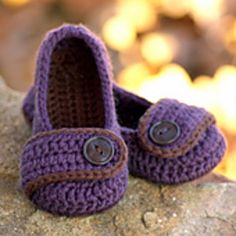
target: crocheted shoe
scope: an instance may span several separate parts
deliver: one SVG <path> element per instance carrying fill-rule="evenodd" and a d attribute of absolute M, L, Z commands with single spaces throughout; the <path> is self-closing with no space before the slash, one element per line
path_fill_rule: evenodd
<path fill-rule="evenodd" d="M 163 99 L 155 104 L 113 85 L 114 95 L 117 101 L 116 108 L 122 130 L 122 135 L 128 147 L 129 153 L 129 172 L 133 175 L 139 176 L 147 179 L 151 181 L 169 184 L 175 184 L 190 181 L 206 174 L 212 170 L 221 160 L 224 155 L 226 147 L 225 139 L 216 126 L 214 116 L 209 113 L 204 109 L 193 106 L 189 106 L 172 99 Z"/>
<path fill-rule="evenodd" d="M 56 214 L 72 216 L 86 214 L 90 214 L 104 210 L 116 204 L 123 195 L 127 186 L 128 175 L 127 160 L 127 148 L 120 136 L 120 128 L 117 121 L 112 93 L 111 77 L 106 50 L 97 38 L 83 26 L 65 25 L 48 34 L 41 46 L 38 56 L 34 89 L 35 96 L 34 100 L 35 110 L 32 118 L 33 136 L 26 144 L 23 150 L 21 158 L 21 181 L 23 189 L 30 199 L 40 208 Z"/>
<path fill-rule="evenodd" d="M 226 147 L 225 141 L 221 133 L 215 125 L 214 117 L 203 109 L 185 105 L 174 100 L 162 100 L 154 105 L 148 101 L 131 93 L 124 90 L 113 83 L 113 92 L 116 103 L 116 110 L 121 127 L 122 135 L 128 147 L 129 153 L 129 172 L 133 175 L 139 176 L 148 179 L 152 181 L 169 184 L 174 184 L 192 180 L 210 172 L 221 160 L 224 154 Z M 24 114 L 27 120 L 31 123 L 34 116 L 34 87 L 32 87 L 24 100 L 23 109 Z M 160 127 L 165 131 L 171 130 L 163 134 L 164 140 L 160 141 L 159 139 L 163 139 L 155 134 L 159 132 Z"/>
<path fill-rule="evenodd" d="M 130 174 L 148 179 L 152 181 L 169 184 L 175 184 L 190 181 L 206 174 L 212 170 L 221 160 L 224 154 L 226 148 L 226 144 L 222 134 L 215 125 L 215 121 L 214 117 L 203 109 L 186 105 L 175 100 L 165 99 L 160 101 L 156 104 L 152 104 L 148 101 L 122 89 L 113 83 L 113 90 L 116 103 L 116 108 L 123 137 L 129 150 L 129 170 Z M 29 97 L 33 97 L 33 88 L 25 99 L 26 107 L 25 114 L 29 121 L 32 116 L 34 107 Z"/>

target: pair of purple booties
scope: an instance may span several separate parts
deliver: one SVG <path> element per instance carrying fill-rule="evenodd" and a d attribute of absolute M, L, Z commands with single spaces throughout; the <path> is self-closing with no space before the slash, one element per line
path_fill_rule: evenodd
<path fill-rule="evenodd" d="M 23 149 L 20 161 L 21 184 L 24 191 L 31 201 L 42 209 L 58 215 L 74 216 L 99 212 L 111 207 L 117 203 L 123 196 L 127 187 L 129 173 L 157 183 L 176 184 L 193 180 L 211 171 L 220 161 L 225 151 L 226 146 L 223 136 L 216 126 L 214 117 L 204 109 L 186 105 L 175 100 L 169 99 L 163 99 L 154 104 L 119 87 L 112 81 L 112 70 L 109 58 L 104 44 L 91 32 L 85 26 L 64 25 L 47 34 L 40 47 L 37 58 L 35 82 L 24 100 L 23 111 L 26 119 L 32 127 L 32 138 L 28 140 Z"/>

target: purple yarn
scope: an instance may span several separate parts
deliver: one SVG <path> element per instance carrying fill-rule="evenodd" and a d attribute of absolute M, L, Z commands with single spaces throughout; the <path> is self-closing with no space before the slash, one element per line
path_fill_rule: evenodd
<path fill-rule="evenodd" d="M 91 171 L 96 170 L 101 171 L 106 170 L 117 164 L 123 154 L 120 145 L 114 137 L 113 133 L 109 134 L 103 134 L 101 130 L 96 131 L 92 131 L 87 129 L 83 130 L 75 129 L 64 129 L 59 130 L 61 133 L 46 133 L 42 135 L 32 138 L 26 145 L 22 154 L 21 163 L 22 186 L 24 187 L 28 182 L 41 176 L 59 172 L 80 171 L 86 170 Z M 85 142 L 92 137 L 97 136 L 95 135 L 105 137 L 112 141 L 116 151 L 112 160 L 105 165 L 94 165 L 88 162 L 84 157 L 82 152 Z"/>
<path fill-rule="evenodd" d="M 26 190 L 27 184 L 40 178 L 51 174 L 86 171 L 89 172 L 104 173 L 113 167 L 123 158 L 122 165 L 117 170 L 112 172 L 110 177 L 98 177 L 94 179 L 84 179 L 76 181 L 62 181 L 43 185 L 35 190 L 29 197 L 39 208 L 57 214 L 71 216 L 96 213 L 102 211 L 115 205 L 124 194 L 127 187 L 128 178 L 127 157 L 127 152 L 126 147 L 123 141 L 120 137 L 120 128 L 118 124 L 115 109 L 115 105 L 112 94 L 112 86 L 111 81 L 112 77 L 109 59 L 105 48 L 101 41 L 86 28 L 83 26 L 63 25 L 63 26 L 49 33 L 44 40 L 39 50 L 36 68 L 35 85 L 24 102 L 23 111 L 27 120 L 33 127 L 33 136 L 26 144 L 22 151 L 20 167 L 21 181 L 22 188 Z M 84 128 L 79 127 L 55 129 L 52 124 L 47 109 L 49 74 L 51 59 L 51 54 L 60 41 L 71 37 L 83 40 L 90 49 L 94 57 L 99 75 L 103 99 L 105 118 L 104 127 Z M 107 138 L 113 143 L 115 152 L 111 161 L 105 165 L 97 166 L 88 162 L 83 155 L 83 146 L 86 140 L 94 136 L 102 136 Z"/>
<path fill-rule="evenodd" d="M 82 25 L 78 26 L 64 24 L 63 26 L 49 32 L 46 36 L 41 45 L 39 49 L 37 60 L 36 72 L 35 79 L 35 86 L 37 87 L 37 91 L 35 92 L 36 100 L 36 104 L 35 117 L 34 115 L 35 122 L 33 122 L 33 133 L 51 130 L 54 128 L 51 125 L 48 117 L 48 113 L 46 104 L 47 100 L 48 82 L 48 77 L 50 66 L 51 55 L 54 49 L 61 40 L 72 37 L 84 40 L 92 52 L 96 63 L 101 80 L 101 85 L 103 94 L 103 98 L 105 113 L 105 122 L 104 128 L 109 129 L 114 129 L 119 133 L 119 127 L 116 121 L 116 115 L 114 107 L 114 100 L 110 97 L 112 97 L 112 86 L 111 79 L 112 81 L 111 66 L 110 61 L 105 47 L 103 43 L 90 31 Z"/>
<path fill-rule="evenodd" d="M 215 168 L 224 155 L 226 147 L 225 139 L 220 131 L 214 123 L 208 126 L 201 134 L 196 144 L 182 155 L 165 158 L 153 154 L 147 150 L 147 146 L 152 145 L 154 148 L 158 146 L 163 149 L 172 150 L 188 141 L 194 129 L 206 116 L 213 116 L 204 109 L 186 105 L 175 100 L 169 99 L 164 99 L 153 105 L 148 101 L 122 89 L 115 85 L 113 89 L 117 103 L 116 108 L 122 130 L 122 134 L 129 151 L 129 172 L 133 175 L 138 176 L 156 182 L 168 184 L 176 184 L 193 180 L 206 174 Z M 147 138 L 147 141 L 144 145 L 140 140 L 140 136 L 138 127 L 142 118 L 146 114 L 148 109 L 154 109 L 146 125 L 146 135 L 148 138 L 148 129 L 156 122 L 163 120 L 169 120 L 174 121 L 181 127 L 181 136 L 172 144 L 160 146 L 156 144 L 154 145 L 151 140 Z"/>
<path fill-rule="evenodd" d="M 129 172 L 133 175 L 142 177 L 155 182 L 170 184 L 176 184 L 192 180 L 208 173 L 220 162 L 224 154 L 226 148 L 226 144 L 222 134 L 218 129 L 215 124 L 211 124 L 203 130 L 195 145 L 186 151 L 183 155 L 164 158 L 147 150 L 147 146 L 151 146 L 155 149 L 155 145 L 148 138 L 148 131 L 146 134 L 146 143 L 140 142 L 140 132 L 138 128 L 143 117 L 149 108 L 153 106 L 153 112 L 146 126 L 147 131 L 156 122 L 164 119 L 176 121 L 182 130 L 180 137 L 173 144 L 162 146 L 161 149 L 171 150 L 182 145 L 189 140 L 194 129 L 202 122 L 204 117 L 211 116 L 208 112 L 201 108 L 186 105 L 177 101 L 165 99 L 158 103 L 158 105 L 154 105 L 148 101 L 121 88 L 113 83 L 113 93 L 116 103 L 116 110 L 123 137 L 129 150 Z M 32 87 L 29 92 L 24 101 L 23 110 L 27 120 L 32 120 L 34 113 L 34 87 Z"/>
<path fill-rule="evenodd" d="M 139 141 L 137 135 L 137 131 L 131 131 L 126 128 L 122 129 L 122 133 L 129 150 L 129 171 L 133 175 L 145 178 L 151 181 L 168 184 L 176 184 L 184 182 L 187 182 L 202 176 L 211 171 L 221 160 L 224 154 L 226 146 L 223 137 L 219 135 L 219 130 L 215 127 L 209 127 L 199 140 L 198 144 L 192 149 L 187 152 L 184 156 L 180 156 L 175 158 L 165 158 L 154 156 L 146 151 L 139 145 Z"/>
<path fill-rule="evenodd" d="M 40 208 L 55 214 L 70 216 L 93 214 L 98 212 L 103 211 L 115 205 L 123 196 L 124 192 L 127 187 L 128 175 L 128 169 L 124 168 L 117 176 L 103 180 L 70 182 L 66 181 L 59 184 L 51 184 L 36 191 L 32 197 L 32 201 Z"/>

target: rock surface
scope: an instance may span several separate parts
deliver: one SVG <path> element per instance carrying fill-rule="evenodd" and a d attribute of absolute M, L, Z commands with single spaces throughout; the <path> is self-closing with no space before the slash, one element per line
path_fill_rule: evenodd
<path fill-rule="evenodd" d="M 167 236 L 205 236 L 236 236 L 236 183 L 217 183 L 187 184 L 176 186 L 164 186 L 153 184 L 137 178 L 130 177 L 129 186 L 124 198 L 113 208 L 105 212 L 91 216 L 71 218 L 53 216 L 49 213 L 38 210 L 29 202 L 19 188 L 18 177 L 18 163 L 20 151 L 24 143 L 30 135 L 30 129 L 25 122 L 20 110 L 23 95 L 13 91 L 6 87 L 2 81 L 0 81 L 0 235 L 8 236 L 22 235 L 26 236 L 31 235 L 45 235 L 49 236 L 60 235 L 72 235 L 111 236 L 115 235 L 134 236 L 148 235 Z"/>

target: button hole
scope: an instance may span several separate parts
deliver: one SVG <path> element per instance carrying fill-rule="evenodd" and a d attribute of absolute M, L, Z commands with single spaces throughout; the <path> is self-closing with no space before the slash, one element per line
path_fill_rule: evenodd
<path fill-rule="evenodd" d="M 100 154 L 101 155 L 103 155 L 103 151 L 100 147 L 99 145 L 95 145 L 95 148 L 96 152 Z"/>

